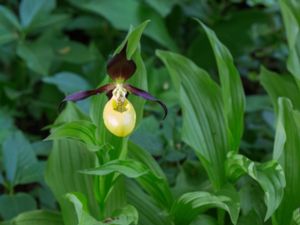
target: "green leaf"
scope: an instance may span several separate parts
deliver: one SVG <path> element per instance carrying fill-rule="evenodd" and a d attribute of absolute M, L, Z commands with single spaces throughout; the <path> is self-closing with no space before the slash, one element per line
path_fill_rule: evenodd
<path fill-rule="evenodd" d="M 17 39 L 18 37 L 17 33 L 12 32 L 6 28 L 1 26 L 1 23 L 0 26 L 0 46 L 3 45 L 4 45 Z"/>
<path fill-rule="evenodd" d="M 238 225 L 263 225 L 264 223 L 258 219 L 258 218 L 255 212 L 253 211 L 250 212 L 250 213 L 245 216 L 242 216 L 239 218 Z"/>
<path fill-rule="evenodd" d="M 57 40 L 54 44 L 54 48 L 58 59 L 67 62 L 77 64 L 83 64 L 88 63 L 95 60 L 98 60 L 90 49 L 89 50 L 87 46 L 78 42 L 66 40 Z"/>
<path fill-rule="evenodd" d="M 49 74 L 49 71 L 53 57 L 53 53 L 51 49 L 45 41 L 41 40 L 33 43 L 25 42 L 20 42 L 17 47 L 17 55 L 23 59 L 28 67 L 28 68 L 41 75 L 45 76 Z"/>
<path fill-rule="evenodd" d="M 89 121 L 85 120 L 79 120 L 77 121 L 73 121 L 65 124 L 53 130 L 47 140 L 53 140 L 64 139 L 68 138 L 80 141 L 84 143 L 92 150 L 99 150 L 97 149 L 96 136 L 95 138 L 96 127 L 94 124 Z"/>
<path fill-rule="evenodd" d="M 13 27 L 13 28 L 18 30 L 20 29 L 20 25 L 18 19 L 14 13 L 8 8 L 4 6 L 0 5 L 0 24 L 3 26 L 8 27 L 6 28 Z"/>
<path fill-rule="evenodd" d="M 201 162 L 205 168 L 211 181 L 215 188 L 220 188 L 225 182 L 225 168 L 224 164 L 227 151 L 230 151 L 227 134 L 228 129 L 224 114 L 223 105 L 220 87 L 213 81 L 205 71 L 201 69 L 190 60 L 178 54 L 165 51 L 157 51 L 157 55 L 164 63 L 169 71 L 174 84 L 178 92 L 181 106 L 183 113 L 183 120 L 182 139 L 194 149 Z"/>
<path fill-rule="evenodd" d="M 149 172 L 147 168 L 141 163 L 137 161 L 128 159 L 126 160 L 116 160 L 110 161 L 102 165 L 102 166 L 90 169 L 85 169 L 80 172 L 84 174 L 95 175 L 103 176 L 111 173 L 114 172 L 120 173 L 130 178 L 137 178 L 146 174 Z"/>
<path fill-rule="evenodd" d="M 227 173 L 230 179 L 236 180 L 242 176 L 246 174 L 248 175 L 258 183 L 264 191 L 264 200 L 267 207 L 267 211 L 265 216 L 265 220 L 269 219 L 273 214 L 278 207 L 282 200 L 286 183 L 284 173 L 282 168 L 275 160 L 264 163 L 256 163 L 250 160 L 244 156 L 231 152 L 228 154 L 227 165 Z"/>
<path fill-rule="evenodd" d="M 270 96 L 276 112 L 278 112 L 278 98 L 281 97 L 286 97 L 290 99 L 296 109 L 300 110 L 299 90 L 296 85 L 292 76 L 288 75 L 282 76 L 273 72 L 270 71 L 263 67 L 261 68 L 260 77 L 260 81 L 268 93 L 269 97 Z"/>
<path fill-rule="evenodd" d="M 77 223 L 76 215 L 73 207 L 63 196 L 70 192 L 79 192 L 84 194 L 87 198 L 89 207 L 93 216 L 97 217 L 99 213 L 98 208 L 93 189 L 93 181 L 92 177 L 77 173 L 78 171 L 87 168 L 94 167 L 96 158 L 95 153 L 88 151 L 86 147 L 81 143 L 70 140 L 55 140 L 53 144 L 53 148 L 48 160 L 45 177 L 48 185 L 59 203 L 62 212 L 65 225 L 73 225 Z M 69 103 L 57 120 L 56 123 L 68 122 L 83 119 L 86 117 L 76 108 L 76 105 Z"/>
<path fill-rule="evenodd" d="M 159 156 L 163 154 L 163 139 L 161 138 L 160 125 L 160 121 L 158 121 L 154 116 L 150 116 L 148 117 L 143 119 L 135 131 L 130 137 L 130 141 L 134 143 L 142 148 L 146 150 L 150 153 L 155 156 Z M 170 115 L 169 113 L 168 116 Z"/>
<path fill-rule="evenodd" d="M 34 211 L 27 212 L 20 214 L 10 222 L 14 225 L 63 225 L 63 223 L 61 215 L 59 213 L 52 211 L 41 210 L 38 210 Z"/>
<path fill-rule="evenodd" d="M 300 208 L 296 209 L 293 213 L 293 218 L 292 225 L 300 225 Z"/>
<path fill-rule="evenodd" d="M 108 224 L 115 225 L 127 225 L 134 224 L 134 225 L 138 224 L 138 214 L 137 210 L 134 206 L 130 205 L 127 205 L 121 209 L 116 211 L 113 213 L 113 217 L 116 218 L 112 222 L 108 222 Z"/>
<path fill-rule="evenodd" d="M 17 39 L 18 37 L 18 30 L 20 29 L 20 25 L 17 18 L 11 10 L 1 5 L 0 6 L 0 45 L 2 45 L 8 43 Z"/>
<path fill-rule="evenodd" d="M 287 66 L 289 70 L 295 78 L 298 85 L 298 88 L 300 88 L 300 27 L 300 20 L 299 16 L 300 8 L 300 4 L 298 1 L 288 0 L 281 0 L 279 1 L 282 14 L 284 23 L 286 30 L 287 37 L 289 49 L 289 55 L 288 59 Z"/>
<path fill-rule="evenodd" d="M 211 216 L 206 215 L 202 214 L 204 215 L 200 215 L 189 225 L 216 225 L 219 223 L 217 223 L 216 219 Z"/>
<path fill-rule="evenodd" d="M 80 8 L 96 13 L 102 16 L 106 19 L 116 28 L 120 30 L 128 30 L 130 25 L 136 26 L 146 20 L 150 19 L 153 23 L 145 30 L 145 34 L 163 46 L 176 51 L 177 48 L 174 42 L 170 36 L 168 32 L 167 28 L 162 17 L 157 13 L 149 7 L 145 7 L 141 2 L 133 0 L 123 0 L 122 2 L 116 1 L 105 0 L 99 1 L 95 0 L 87 1 L 73 0 L 69 0 L 69 2 Z"/>
<path fill-rule="evenodd" d="M 264 224 L 264 220 L 266 213 L 267 209 L 265 204 L 261 204 L 264 200 L 264 192 L 257 182 L 250 178 L 245 176 L 239 180 L 239 185 L 240 183 L 241 187 L 239 191 L 241 204 L 241 211 L 240 216 L 238 222 L 239 225 L 260 225 Z"/>
<path fill-rule="evenodd" d="M 166 178 L 164 173 L 155 159 L 145 150 L 132 142 L 129 142 L 128 145 L 129 153 L 129 157 L 130 157 L 137 161 L 142 163 L 154 173 L 159 177 L 164 178 L 164 179 L 167 185 L 167 178 Z"/>
<path fill-rule="evenodd" d="M 0 143 L 2 144 L 5 139 L 14 132 L 15 128 L 14 124 L 14 120 L 12 116 L 8 112 L 0 110 Z"/>
<path fill-rule="evenodd" d="M 243 135 L 244 117 L 245 100 L 245 96 L 242 85 L 239 73 L 237 69 L 234 64 L 232 56 L 229 51 L 218 39 L 215 33 L 210 29 L 202 23 L 198 21 L 204 29 L 207 35 L 215 55 L 216 60 L 220 79 L 222 95 L 224 105 L 224 109 L 230 131 L 232 137 L 231 144 L 231 150 L 238 151 L 242 135 Z"/>
<path fill-rule="evenodd" d="M 102 225 L 106 224 L 117 225 L 124 225 L 137 224 L 138 218 L 138 214 L 136 210 L 133 206 L 129 205 L 126 206 L 121 209 L 114 212 L 112 216 L 112 218 L 109 218 L 103 223 L 94 219 L 89 213 L 87 209 L 86 200 L 84 196 L 82 194 L 78 193 L 70 193 L 65 196 L 69 199 L 68 200 L 72 202 L 75 208 L 79 223 L 77 224 L 80 225 Z"/>
<path fill-rule="evenodd" d="M 144 225 L 169 225 L 173 224 L 170 218 L 167 214 L 162 213 L 161 209 L 159 208 L 154 204 L 152 199 L 138 186 L 134 183 L 130 181 L 126 182 L 126 186 L 128 202 L 134 206 L 138 210 L 139 218 L 139 224 Z"/>
<path fill-rule="evenodd" d="M 3 152 L 4 164 L 6 175 L 7 180 L 12 184 L 10 185 L 25 184 L 40 181 L 43 175 L 43 170 L 42 165 L 37 159 L 31 145 L 21 132 L 18 131 L 13 133 L 4 141 L 2 150 Z"/>
<path fill-rule="evenodd" d="M 300 143 L 300 115 L 299 111 L 293 109 L 293 105 L 289 99 L 285 98 L 278 98 L 278 109 L 276 132 L 273 155 L 274 159 L 278 160 L 284 170 L 286 178 L 286 187 L 284 193 L 284 197 L 282 202 L 279 208 L 276 212 L 275 217 L 278 224 L 287 224 L 291 221 L 294 210 L 299 207 L 300 197 L 299 193 L 300 183 L 299 171 L 300 169 L 300 153 L 299 149 Z"/>
<path fill-rule="evenodd" d="M 154 173 L 147 168 L 143 163 L 134 160 L 128 159 L 126 160 L 115 160 L 108 162 L 104 164 L 99 167 L 90 169 L 82 170 L 82 173 L 92 175 L 97 175 L 102 176 L 117 172 L 126 176 L 130 178 L 136 178 L 139 183 L 158 203 L 162 207 L 169 207 L 171 204 L 171 199 L 172 201 L 170 190 L 168 187 L 168 185 L 163 178 L 159 177 Z"/>
<path fill-rule="evenodd" d="M 69 94 L 78 91 L 82 90 L 86 90 L 90 89 L 90 86 L 85 79 L 84 79 L 80 76 L 74 73 L 70 72 L 61 72 L 52 76 L 43 78 L 43 81 L 46 83 L 52 84 L 56 86 L 62 93 Z"/>
<path fill-rule="evenodd" d="M 177 2 L 177 0 L 146 0 L 147 4 L 157 11 L 162 17 L 166 17 L 171 11 L 173 7 Z"/>
<path fill-rule="evenodd" d="M 21 23 L 24 28 L 28 28 L 31 25 L 36 21 L 39 20 L 39 17 L 44 15 L 47 14 L 54 9 L 56 5 L 56 1 L 54 0 L 22 0 L 20 6 L 19 11 Z"/>
<path fill-rule="evenodd" d="M 15 195 L 5 195 L 5 194 L 0 196 L 0 214 L 3 219 L 7 220 L 11 219 L 21 213 L 24 212 L 36 209 L 37 205 L 34 198 L 28 194 L 22 193 L 18 193 Z"/>
<path fill-rule="evenodd" d="M 232 186 L 230 189 L 229 187 L 221 191 L 217 194 L 213 194 L 206 192 L 191 192 L 183 194 L 174 204 L 171 211 L 171 214 L 174 219 L 174 223 L 180 225 L 187 225 L 191 223 L 200 213 L 210 208 L 219 208 L 224 210 L 228 212 L 231 220 L 233 224 L 236 224 L 238 219 L 240 204 L 239 206 L 239 201 L 237 198 L 238 195 Z"/>
<path fill-rule="evenodd" d="M 78 221 L 78 225 L 104 225 L 104 223 L 102 223 L 93 218 L 89 213 L 87 208 L 87 204 L 86 199 L 82 194 L 78 193 L 70 193 L 66 195 L 66 197 L 74 206 L 76 213 Z"/>

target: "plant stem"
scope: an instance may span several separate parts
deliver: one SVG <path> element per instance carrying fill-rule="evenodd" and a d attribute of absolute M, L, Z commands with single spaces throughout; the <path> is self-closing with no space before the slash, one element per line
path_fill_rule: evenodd
<path fill-rule="evenodd" d="M 218 224 L 219 225 L 224 225 L 225 214 L 224 210 L 220 209 L 217 209 Z"/>

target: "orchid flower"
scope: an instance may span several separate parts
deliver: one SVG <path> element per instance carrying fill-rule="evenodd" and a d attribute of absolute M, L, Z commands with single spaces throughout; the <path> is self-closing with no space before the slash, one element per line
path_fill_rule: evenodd
<path fill-rule="evenodd" d="M 96 89 L 76 92 L 64 98 L 63 102 L 68 101 L 72 101 L 74 102 L 85 99 L 91 96 L 102 93 L 106 93 L 109 99 L 104 108 L 103 113 L 103 117 L 104 123 L 107 129 L 113 134 L 120 137 L 125 137 L 132 133 L 134 129 L 136 121 L 136 113 L 134 108 L 130 101 L 127 98 L 128 94 L 132 94 L 144 98 L 144 99 L 156 102 L 160 104 L 164 111 L 164 115 L 163 119 L 165 119 L 167 112 L 167 108 L 165 104 L 161 101 L 157 99 L 149 93 L 125 82 L 135 73 L 136 69 L 136 63 L 132 60 L 127 60 L 126 55 L 126 49 L 127 45 L 126 43 L 122 50 L 108 61 L 107 66 L 107 71 L 108 75 L 112 78 L 113 82 L 102 86 Z"/>

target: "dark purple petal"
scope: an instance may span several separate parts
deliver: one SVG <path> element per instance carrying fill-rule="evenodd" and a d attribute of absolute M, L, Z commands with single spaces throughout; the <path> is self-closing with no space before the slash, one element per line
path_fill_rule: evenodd
<path fill-rule="evenodd" d="M 165 119 L 168 113 L 168 110 L 165 104 L 161 101 L 156 98 L 149 93 L 141 89 L 135 87 L 129 84 L 125 84 L 124 86 L 126 89 L 128 91 L 133 94 L 141 97 L 147 100 L 153 101 L 159 103 L 163 109 L 164 111 L 164 115 L 163 119 Z"/>
<path fill-rule="evenodd" d="M 124 81 L 128 79 L 133 75 L 136 70 L 136 65 L 134 61 L 132 60 L 127 60 L 126 55 L 127 42 L 121 51 L 121 52 L 117 54 L 110 59 L 107 64 L 107 72 L 112 79 L 115 80 L 119 79 Z"/>
<path fill-rule="evenodd" d="M 67 96 L 64 98 L 63 102 L 68 101 L 72 101 L 74 102 L 82 100 L 87 98 L 93 95 L 95 95 L 104 92 L 109 92 L 115 88 L 115 85 L 113 84 L 107 84 L 105 85 L 93 90 L 80 91 Z"/>

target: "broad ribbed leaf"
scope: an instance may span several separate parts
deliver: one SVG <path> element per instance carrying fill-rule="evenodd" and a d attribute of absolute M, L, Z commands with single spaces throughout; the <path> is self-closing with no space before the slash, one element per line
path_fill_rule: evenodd
<path fill-rule="evenodd" d="M 44 76 L 48 75 L 50 69 L 51 63 L 54 58 L 54 54 L 51 48 L 49 48 L 47 40 L 43 40 L 41 39 L 35 42 L 29 42 L 27 41 L 19 42 L 17 46 L 17 55 L 26 62 L 26 66 L 33 71 L 38 74 Z"/>
<path fill-rule="evenodd" d="M 263 67 L 261 69 L 260 75 L 260 79 L 261 83 L 264 87 L 268 93 L 271 98 L 272 101 L 275 108 L 275 111 L 278 112 L 278 106 L 277 101 L 279 97 L 286 97 L 290 99 L 296 109 L 300 110 L 300 104 L 299 91 L 295 82 L 294 81 L 293 77 L 289 75 L 280 75 L 270 71 Z"/>
<path fill-rule="evenodd" d="M 300 179 L 299 175 L 300 167 L 300 112 L 293 109 L 293 106 L 290 100 L 286 98 L 278 98 L 278 109 L 279 107 L 277 122 L 274 150 L 273 157 L 280 162 L 284 170 L 286 177 L 286 187 L 284 193 L 284 197 L 282 202 L 279 208 L 276 213 L 277 224 L 289 224 L 292 218 L 294 210 L 299 207 L 300 203 L 300 197 L 299 193 L 300 185 Z"/>
<path fill-rule="evenodd" d="M 61 72 L 52 76 L 43 78 L 43 81 L 46 83 L 52 84 L 56 86 L 62 93 L 67 94 L 68 94 L 82 90 L 88 90 L 91 88 L 89 84 L 88 84 L 86 80 L 77 74 L 70 72 Z"/>
<path fill-rule="evenodd" d="M 171 194 L 167 184 L 163 178 L 159 177 L 154 173 L 147 168 L 143 163 L 134 160 L 129 159 L 125 160 L 114 160 L 104 164 L 102 166 L 95 168 L 80 171 L 85 174 L 102 176 L 107 175 L 113 173 L 119 173 L 124 175 L 130 178 L 136 178 L 138 182 L 142 187 L 146 191 L 154 198 L 161 207 L 166 207 L 170 206 L 171 202 Z"/>
<path fill-rule="evenodd" d="M 63 220 L 62 222 L 62 217 L 59 213 L 51 211 L 41 210 L 38 210 L 34 211 L 23 213 L 19 215 L 14 219 L 11 221 L 11 225 L 64 225 Z"/>
<path fill-rule="evenodd" d="M 289 56 L 287 64 L 287 66 L 289 70 L 295 78 L 298 85 L 298 88 L 300 88 L 300 16 L 299 18 L 300 10 L 300 3 L 299 1 L 291 0 L 280 0 L 280 6 L 286 31 L 289 49 Z"/>
<path fill-rule="evenodd" d="M 116 225 L 128 225 L 132 224 L 136 225 L 138 222 L 138 212 L 136 208 L 134 206 L 130 205 L 126 205 L 126 206 L 119 210 L 117 210 L 113 213 L 113 217 L 115 218 L 112 222 L 108 222 L 107 224 Z"/>
<path fill-rule="evenodd" d="M 2 45 L 8 43 L 17 39 L 18 37 L 18 30 L 20 29 L 20 25 L 17 18 L 11 10 L 1 5 L 0 6 L 0 45 Z"/>
<path fill-rule="evenodd" d="M 213 194 L 206 192 L 191 192 L 183 194 L 174 204 L 172 209 L 171 214 L 174 219 L 174 223 L 177 225 L 187 225 L 191 223 L 200 213 L 210 208 L 219 208 L 224 210 L 228 212 L 230 216 L 232 223 L 236 225 L 238 217 L 240 206 L 237 198 L 238 194 L 233 187 L 229 187 L 217 194 Z"/>
<path fill-rule="evenodd" d="M 207 172 L 213 185 L 217 188 L 221 187 L 225 182 L 225 169 L 224 165 L 226 154 L 229 149 L 226 120 L 224 115 L 223 104 L 220 87 L 213 81 L 205 71 L 201 69 L 190 60 L 178 54 L 165 51 L 158 51 L 157 54 L 160 59 L 164 62 L 171 76 L 176 88 L 179 93 L 179 98 L 183 113 L 183 122 L 182 139 L 188 144 L 193 147 L 201 161 Z"/>
<path fill-rule="evenodd" d="M 87 197 L 90 210 L 93 216 L 98 216 L 98 208 L 93 190 L 93 181 L 92 177 L 77 173 L 79 170 L 96 166 L 95 165 L 95 154 L 91 152 L 81 143 L 70 140 L 54 140 L 52 152 L 48 160 L 46 172 L 46 181 L 60 205 L 64 220 L 65 225 L 75 225 L 77 222 L 73 206 L 64 197 L 65 194 L 71 192 L 81 192 Z M 84 119 L 85 117 L 76 107 L 73 103 L 69 103 L 57 120 L 57 124 L 64 122 L 70 122 L 74 120 Z"/>
<path fill-rule="evenodd" d="M 239 73 L 237 69 L 234 64 L 232 56 L 228 50 L 218 39 L 215 33 L 210 29 L 202 23 L 198 21 L 204 29 L 207 35 L 214 53 L 217 63 L 221 86 L 222 96 L 224 105 L 224 109 L 231 135 L 229 137 L 231 138 L 230 142 L 231 146 L 231 150 L 238 151 L 240 143 L 241 138 L 243 134 L 244 120 L 245 96 L 242 85 Z"/>
<path fill-rule="evenodd" d="M 38 161 L 33 149 L 31 145 L 24 135 L 19 131 L 13 133 L 4 141 L 3 146 L 3 150 L 2 148 L 3 154 L 4 162 L 3 162 L 6 173 L 6 177 L 8 181 L 11 185 L 24 184 L 41 181 L 43 174 L 43 169 L 42 164 Z"/>
<path fill-rule="evenodd" d="M 166 178 L 164 173 L 155 159 L 145 150 L 130 141 L 128 144 L 128 153 L 130 157 L 142 163 L 146 166 L 154 173 L 159 177 L 164 178 L 164 179 L 167 185 L 167 178 Z"/>
<path fill-rule="evenodd" d="M 85 120 L 79 120 L 75 121 L 69 122 L 57 128 L 52 131 L 49 137 L 47 137 L 47 140 L 52 140 L 67 139 L 67 138 L 71 139 L 78 140 L 86 144 L 89 148 L 89 149 L 93 149 L 98 150 L 96 144 L 96 136 L 95 138 L 96 131 L 96 127 L 92 122 Z"/>
<path fill-rule="evenodd" d="M 173 224 L 170 217 L 154 204 L 153 199 L 148 196 L 138 185 L 130 181 L 128 181 L 127 183 L 126 181 L 127 190 L 127 194 L 128 202 L 134 206 L 135 206 L 138 211 L 139 217 L 139 224 L 142 225 L 169 225 Z"/>
<path fill-rule="evenodd" d="M 16 31 L 20 29 L 20 25 L 18 19 L 14 13 L 8 8 L 2 5 L 0 5 L 0 22 L 1 26 L 5 26 L 6 28 L 15 29 Z"/>
<path fill-rule="evenodd" d="M 133 206 L 129 205 L 126 206 L 121 209 L 114 212 L 111 218 L 106 218 L 105 222 L 101 222 L 94 219 L 89 213 L 87 208 L 86 201 L 85 197 L 79 193 L 68 193 L 67 196 L 68 200 L 72 202 L 75 208 L 77 216 L 79 222 L 78 225 L 106 225 L 104 224 L 110 225 L 108 224 L 115 225 L 124 225 L 137 224 L 138 219 L 138 215 L 137 211 Z"/>
<path fill-rule="evenodd" d="M 120 173 L 130 178 L 137 178 L 144 175 L 148 173 L 149 171 L 145 166 L 137 161 L 126 159 L 128 160 L 114 160 L 104 164 L 104 165 L 95 168 L 82 170 L 81 173 L 85 174 L 102 176 L 115 172 Z"/>
<path fill-rule="evenodd" d="M 66 195 L 66 197 L 73 205 L 75 209 L 77 217 L 78 222 L 77 225 L 103 225 L 105 224 L 99 221 L 98 221 L 90 215 L 88 210 L 87 207 L 87 203 L 85 198 L 82 194 L 78 193 L 70 193 Z"/>
<path fill-rule="evenodd" d="M 11 219 L 21 213 L 24 212 L 36 209 L 37 205 L 34 198 L 31 195 L 23 193 L 18 193 L 15 195 L 8 195 L 4 194 L 0 196 L 0 215 L 2 218 L 6 220 Z"/>
<path fill-rule="evenodd" d="M 250 160 L 244 156 L 232 152 L 228 154 L 227 165 L 227 173 L 229 178 L 235 180 L 246 174 L 256 181 L 264 191 L 264 200 L 267 207 L 267 211 L 265 216 L 265 220 L 269 219 L 280 204 L 283 197 L 285 185 L 285 178 L 283 170 L 281 166 L 275 161 L 271 161 L 264 163 L 256 163 Z"/>
<path fill-rule="evenodd" d="M 43 16 L 51 11 L 55 8 L 56 2 L 55 0 L 22 0 L 20 5 L 20 9 L 19 11 L 21 23 L 24 28 L 27 28 L 33 24 L 33 23 L 38 21 L 39 16 Z"/>
<path fill-rule="evenodd" d="M 300 225 L 300 208 L 296 209 L 293 213 L 292 225 Z"/>

